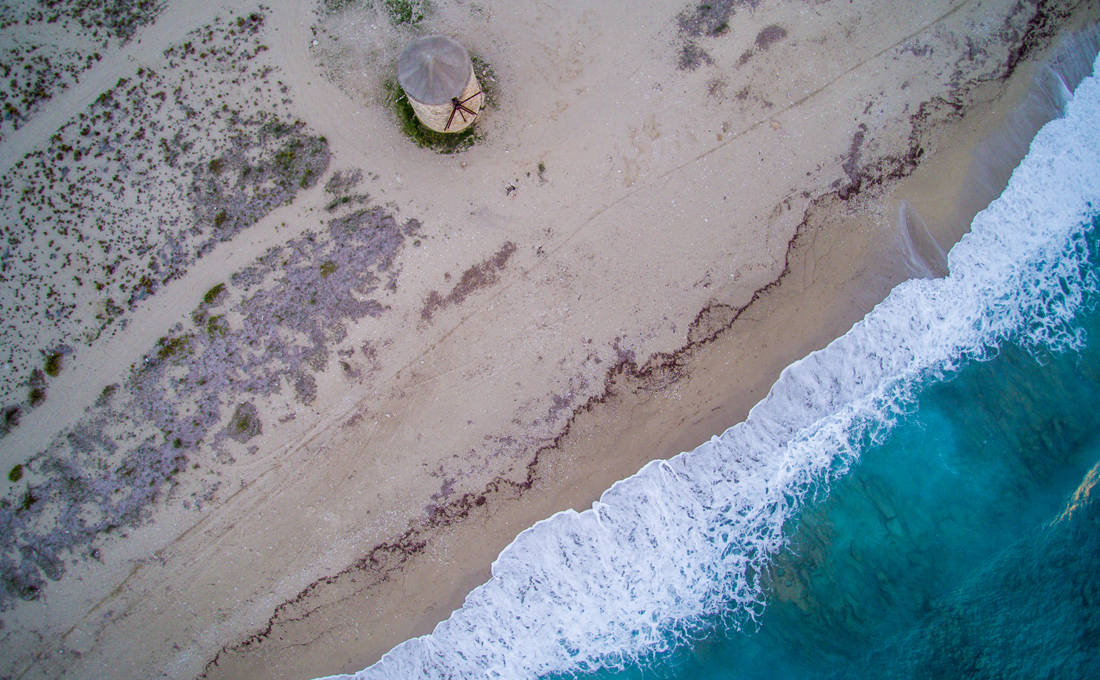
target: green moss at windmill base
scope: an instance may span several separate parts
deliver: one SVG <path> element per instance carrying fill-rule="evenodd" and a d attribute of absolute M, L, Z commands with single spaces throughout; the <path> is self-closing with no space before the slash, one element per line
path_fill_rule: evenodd
<path fill-rule="evenodd" d="M 448 154 L 464 151 L 481 139 L 476 128 L 476 123 L 457 133 L 443 133 L 432 130 L 420 123 L 402 88 L 394 78 L 385 83 L 386 100 L 396 117 L 402 132 L 417 145 L 441 153 Z"/>

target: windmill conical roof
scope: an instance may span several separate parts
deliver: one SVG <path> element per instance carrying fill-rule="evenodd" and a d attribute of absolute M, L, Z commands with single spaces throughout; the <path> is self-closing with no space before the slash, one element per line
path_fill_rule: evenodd
<path fill-rule="evenodd" d="M 472 65 L 466 49 L 451 38 L 441 35 L 432 35 L 415 40 L 404 49 L 398 60 L 398 81 L 408 96 L 429 105 L 445 104 L 462 93 L 472 73 Z"/>

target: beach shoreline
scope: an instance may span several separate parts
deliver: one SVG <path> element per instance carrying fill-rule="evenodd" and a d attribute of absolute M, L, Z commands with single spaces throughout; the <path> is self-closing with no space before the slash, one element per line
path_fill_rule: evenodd
<path fill-rule="evenodd" d="M 560 510 L 587 508 L 605 488 L 650 461 L 686 450 L 744 418 L 785 366 L 840 335 L 906 277 L 943 274 L 942 254 L 963 234 L 974 211 L 997 194 L 1006 168 L 972 168 L 973 158 L 1021 158 L 1026 149 L 978 150 L 1027 101 L 1035 59 L 1056 36 L 1097 20 L 1094 9 L 1029 21 L 1021 9 L 1019 36 L 982 46 L 989 53 L 939 81 L 886 90 L 921 72 L 918 59 L 942 49 L 937 65 L 972 49 L 954 41 L 970 3 L 943 3 L 939 13 L 916 17 L 891 45 L 856 45 L 863 52 L 820 82 L 794 62 L 825 47 L 811 20 L 768 7 L 727 16 L 733 38 L 689 33 L 670 6 L 638 19 L 665 26 L 658 35 L 702 63 L 683 70 L 669 53 L 636 47 L 640 68 L 664 70 L 641 83 L 655 109 L 632 108 L 622 122 L 604 104 L 640 94 L 637 87 L 585 62 L 609 16 L 566 13 L 518 59 L 505 59 L 519 45 L 509 32 L 470 46 L 494 62 L 505 95 L 485 121 L 488 139 L 460 156 L 436 158 L 384 133 L 387 116 L 336 106 L 298 109 L 335 151 L 331 171 L 361 167 L 372 201 L 392 212 L 401 247 L 378 275 L 398 281 L 369 318 L 384 329 L 352 324 L 338 346 L 363 346 L 316 375 L 317 398 L 304 408 L 259 404 L 263 431 L 245 439 L 255 452 L 225 441 L 225 474 L 199 518 L 176 502 L 105 549 L 100 564 L 73 565 L 43 601 L 19 604 L 4 641 L 19 651 L 2 671 L 33 677 L 114 667 L 121 676 L 305 677 L 362 669 L 403 639 L 427 633 L 489 575 L 489 564 L 517 532 Z M 274 9 L 270 38 L 275 65 L 301 98 L 350 102 L 348 84 L 317 77 L 327 53 L 309 53 L 311 6 Z M 277 215 L 278 224 L 317 221 L 318 206 L 355 192 L 323 194 L 319 184 Z M 556 84 L 531 75 L 572 41 L 568 28 L 585 43 Z M 460 6 L 441 3 L 436 25 L 479 41 L 470 27 L 485 25 Z M 740 62 L 776 72 L 774 83 L 717 82 Z M 889 18 L 861 7 L 835 14 L 867 34 Z M 502 7 L 492 21 L 516 23 L 515 33 L 547 18 Z M 784 106 L 764 96 L 787 79 L 809 93 Z M 535 125 L 544 111 L 529 94 L 551 92 L 551 122 Z M 687 119 L 681 99 L 708 96 Z M 568 145 L 585 121 L 599 132 Z M 729 201 L 729 175 L 738 177 L 741 201 Z M 269 221 L 253 227 L 273 242 L 280 240 Z M 809 134 L 821 118 L 844 129 Z M 1002 21 L 992 8 L 966 20 Z M 212 290 L 217 273 L 206 272 L 201 287 Z M 626 132 L 601 132 L 621 122 Z M 750 237 L 761 242 L 738 254 Z M 60 634 L 57 647 L 41 636 Z"/>
<path fill-rule="evenodd" d="M 461 604 L 467 593 L 490 577 L 489 564 L 519 530 L 564 509 L 585 510 L 606 488 L 651 460 L 670 457 L 743 420 L 786 366 L 843 333 L 896 285 L 911 276 L 944 274 L 946 262 L 908 260 L 896 235 L 881 230 L 857 245 L 849 232 L 873 220 L 898 226 L 889 209 L 926 213 L 937 232 L 931 235 L 944 252 L 964 234 L 974 214 L 999 193 L 1015 163 L 1028 149 L 1017 144 L 1036 130 L 1050 112 L 1036 111 L 1035 64 L 1004 84 L 999 83 L 961 107 L 966 113 L 935 132 L 937 153 L 924 157 L 911 174 L 885 182 L 885 188 L 872 190 L 871 197 L 827 195 L 811 204 L 789 247 L 784 272 L 740 309 L 701 309 L 688 334 L 693 341 L 673 352 L 652 357 L 642 367 L 626 359 L 609 371 L 603 393 L 579 409 L 554 444 L 538 451 L 539 458 L 529 464 L 525 481 L 508 489 L 464 498 L 452 505 L 428 533 L 410 532 L 382 549 L 400 548 L 396 567 L 379 560 L 361 562 L 331 577 L 320 589 L 307 589 L 272 618 L 262 633 L 215 660 L 205 677 L 245 677 L 247 665 L 257 659 L 282 671 L 327 668 L 326 673 L 348 672 L 371 664 L 399 641 L 425 634 Z M 282 644 L 316 630 L 317 622 L 296 621 L 296 612 L 306 610 L 331 632 L 316 655 L 284 667 L 289 660 L 262 649 L 266 636 L 278 635 Z M 359 612 L 347 629 L 358 631 L 381 615 L 391 620 L 378 639 L 357 634 L 344 641 L 330 626 L 349 618 L 347 612 Z M 853 254 L 822 261 L 819 242 L 837 239 L 852 247 Z M 386 581 L 388 593 L 374 593 L 370 577 Z M 1007 166 L 982 165 L 982 158 L 1012 159 Z M 429 536 L 432 544 L 423 548 L 417 538 Z"/>

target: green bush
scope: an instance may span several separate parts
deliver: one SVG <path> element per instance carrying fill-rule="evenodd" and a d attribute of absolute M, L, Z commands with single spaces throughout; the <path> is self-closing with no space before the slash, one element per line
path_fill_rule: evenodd
<path fill-rule="evenodd" d="M 203 298 L 203 302 L 208 305 L 212 305 L 220 299 L 225 289 L 225 283 L 219 283 L 206 292 Z"/>
<path fill-rule="evenodd" d="M 385 9 L 391 21 L 395 26 L 404 24 L 415 25 L 421 22 L 426 16 L 429 10 L 429 3 L 425 0 L 383 0 Z"/>
<path fill-rule="evenodd" d="M 53 352 L 46 359 L 44 369 L 46 374 L 52 377 L 56 377 L 61 372 L 62 366 L 62 354 L 58 352 Z"/>

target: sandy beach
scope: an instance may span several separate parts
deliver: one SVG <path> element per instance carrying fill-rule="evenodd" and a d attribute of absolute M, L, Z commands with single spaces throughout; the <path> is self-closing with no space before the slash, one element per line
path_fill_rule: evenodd
<path fill-rule="evenodd" d="M 0 16 L 6 111 L 0 125 L 0 206 L 4 219 L 0 465 L 7 473 L 0 509 L 0 677 L 305 678 L 359 670 L 408 637 L 427 633 L 490 575 L 490 563 L 518 532 L 561 509 L 588 507 L 604 489 L 649 462 L 695 446 L 744 418 L 785 366 L 843 333 L 904 279 L 945 274 L 946 253 L 1003 185 L 1046 115 L 1043 64 L 1066 37 L 1100 20 L 1094 3 L 1065 1 L 803 2 L 566 2 L 301 0 L 140 3 L 124 18 L 72 6 L 51 16 L 29 0 L 9 3 Z M 388 93 L 403 44 L 433 32 L 453 36 L 483 65 L 488 96 L 471 147 L 450 155 L 419 147 L 400 130 Z"/>

